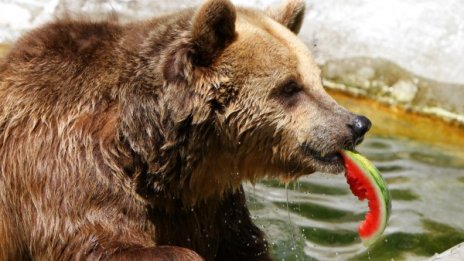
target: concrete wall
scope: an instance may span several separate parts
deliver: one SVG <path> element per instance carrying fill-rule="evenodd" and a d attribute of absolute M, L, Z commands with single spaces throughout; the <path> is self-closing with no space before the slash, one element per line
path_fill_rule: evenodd
<path fill-rule="evenodd" d="M 323 63 L 329 60 L 363 56 L 374 58 L 383 58 L 393 62 L 420 76 L 443 82 L 464 84 L 464 24 L 464 1 L 459 0 L 328 0 L 308 0 L 308 14 L 301 36 L 309 45 L 318 45 L 315 49 L 318 61 Z M 87 13 L 97 16 L 113 11 L 120 13 L 124 20 L 141 19 L 179 8 L 200 4 L 201 0 L 171 0 L 167 1 L 141 0 L 0 0 L 0 42 L 13 41 L 23 31 L 49 20 L 54 13 L 61 13 L 66 10 Z M 260 8 L 281 1 L 275 0 L 233 0 L 235 4 L 250 5 Z"/>
<path fill-rule="evenodd" d="M 464 44 L 464 0 L 307 0 L 307 18 L 299 35 L 313 51 L 318 62 L 323 68 L 324 76 L 329 86 L 371 97 L 392 104 L 399 104 L 413 110 L 464 123 Z M 202 0 L 17 0 L 0 0 L 0 44 L 14 41 L 22 32 L 52 19 L 55 14 L 72 13 L 83 13 L 96 18 L 103 18 L 109 13 L 114 12 L 119 13 L 121 21 L 143 19 L 181 8 L 200 4 Z M 282 0 L 232 0 L 235 4 L 251 6 L 262 9 Z"/>

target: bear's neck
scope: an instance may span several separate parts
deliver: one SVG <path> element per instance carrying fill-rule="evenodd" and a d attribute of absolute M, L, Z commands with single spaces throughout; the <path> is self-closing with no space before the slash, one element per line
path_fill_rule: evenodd
<path fill-rule="evenodd" d="M 119 155 L 131 155 L 124 161 L 127 165 L 123 167 L 126 176 L 131 178 L 135 187 L 135 192 L 139 195 L 151 206 L 159 206 L 165 208 L 170 205 L 177 206 L 191 207 L 208 201 L 213 198 L 221 198 L 226 194 L 240 188 L 242 178 L 239 174 L 238 165 L 233 161 L 234 155 L 223 150 L 217 136 L 214 133 L 214 129 L 206 124 L 202 126 L 185 125 L 182 130 L 172 135 L 180 141 L 176 143 L 167 143 L 148 152 L 149 154 L 137 153 L 126 141 L 122 141 L 127 145 L 123 146 L 126 151 Z"/>
<path fill-rule="evenodd" d="M 212 197 L 220 197 L 226 192 L 240 187 L 241 178 L 236 169 L 236 164 L 232 162 L 233 156 L 224 151 L 223 146 L 215 133 L 212 117 L 211 105 L 208 98 L 198 94 L 198 86 L 185 80 L 167 79 L 171 72 L 171 57 L 181 50 L 188 37 L 186 33 L 190 28 L 190 20 L 194 11 L 188 10 L 180 15 L 169 16 L 151 21 L 147 24 L 128 24 L 126 40 L 121 41 L 122 49 L 133 53 L 134 62 L 128 63 L 124 69 L 121 78 L 126 85 L 121 100 L 121 123 L 118 131 L 120 147 L 127 151 L 121 154 L 131 155 L 125 162 L 126 175 L 134 181 L 136 192 L 151 204 L 162 199 L 180 200 L 186 205 L 193 205 Z"/>

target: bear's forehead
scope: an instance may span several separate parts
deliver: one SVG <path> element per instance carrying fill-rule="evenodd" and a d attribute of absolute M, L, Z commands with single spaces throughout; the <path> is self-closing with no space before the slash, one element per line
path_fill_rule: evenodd
<path fill-rule="evenodd" d="M 320 74 L 320 70 L 317 66 L 311 53 L 305 44 L 293 33 L 285 27 L 264 14 L 258 11 L 243 9 L 238 11 L 236 26 L 238 37 L 236 46 L 243 55 L 254 57 L 256 62 L 256 66 L 267 67 L 277 70 L 279 68 L 285 68 L 290 71 L 296 71 L 305 83 L 309 85 L 319 85 Z"/>

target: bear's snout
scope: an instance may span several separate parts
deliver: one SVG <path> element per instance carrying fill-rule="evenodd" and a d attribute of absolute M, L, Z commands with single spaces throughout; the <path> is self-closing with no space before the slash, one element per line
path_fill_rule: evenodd
<path fill-rule="evenodd" d="M 353 135 L 353 143 L 356 145 L 360 144 L 363 140 L 365 135 L 370 128 L 372 124 L 370 120 L 366 117 L 362 115 L 356 115 L 348 126 L 351 130 Z"/>

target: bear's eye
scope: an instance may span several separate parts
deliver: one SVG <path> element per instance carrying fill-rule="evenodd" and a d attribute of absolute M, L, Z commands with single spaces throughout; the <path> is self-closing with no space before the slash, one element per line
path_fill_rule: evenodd
<path fill-rule="evenodd" d="M 297 84 L 298 83 L 292 81 L 288 83 L 283 86 L 282 85 L 281 92 L 282 96 L 289 97 L 290 97 L 298 93 L 302 90 L 301 86 Z"/>

